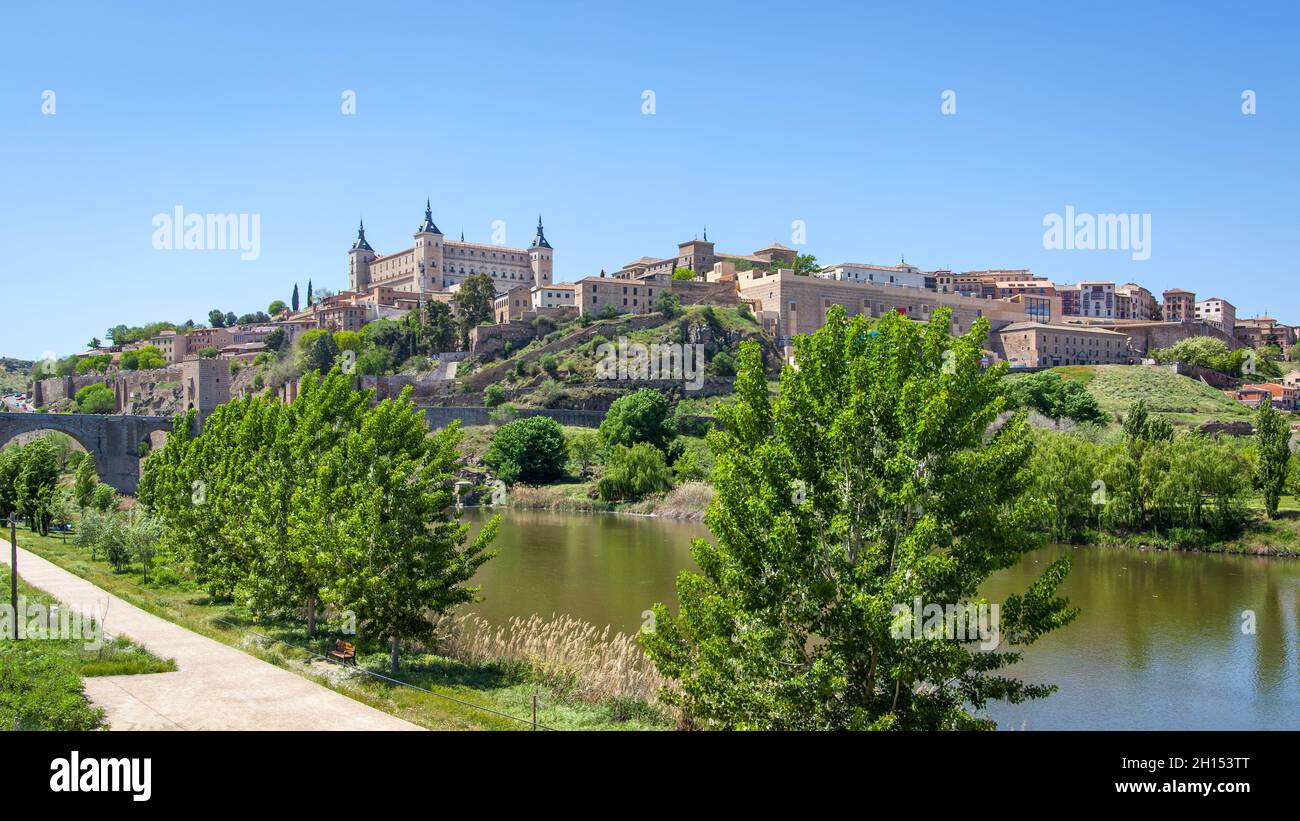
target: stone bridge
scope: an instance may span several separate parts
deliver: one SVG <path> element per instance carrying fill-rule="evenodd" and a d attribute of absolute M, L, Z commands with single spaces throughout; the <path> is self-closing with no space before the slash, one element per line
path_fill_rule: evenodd
<path fill-rule="evenodd" d="M 95 456 L 95 465 L 100 479 L 122 493 L 134 495 L 139 482 L 140 460 L 139 453 L 140 443 L 156 431 L 171 432 L 173 417 L 84 414 L 36 413 L 11 413 L 0 413 L 0 447 L 19 434 L 43 431 L 60 431 L 70 436 Z"/>

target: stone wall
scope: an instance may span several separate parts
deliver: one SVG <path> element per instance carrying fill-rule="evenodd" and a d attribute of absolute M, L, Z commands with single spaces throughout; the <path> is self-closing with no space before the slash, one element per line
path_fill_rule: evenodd
<path fill-rule="evenodd" d="M 683 305 L 707 304 L 721 306 L 735 306 L 739 304 L 740 298 L 734 281 L 705 282 L 690 280 L 673 280 L 670 287 L 671 292 L 678 297 Z"/>
<path fill-rule="evenodd" d="M 1153 349 L 1170 347 L 1183 340 L 1196 337 L 1213 337 L 1226 343 L 1230 351 L 1243 346 L 1234 337 L 1215 326 L 1202 321 L 1187 322 L 1116 323 L 1098 326 L 1122 333 L 1129 337 L 1130 348 L 1146 356 Z"/>
<path fill-rule="evenodd" d="M 86 374 L 88 375 L 49 378 L 37 381 L 35 386 L 32 404 L 36 407 L 48 406 L 61 400 L 72 400 L 78 390 L 93 384 L 102 384 L 112 387 L 112 377 L 107 374 Z"/>

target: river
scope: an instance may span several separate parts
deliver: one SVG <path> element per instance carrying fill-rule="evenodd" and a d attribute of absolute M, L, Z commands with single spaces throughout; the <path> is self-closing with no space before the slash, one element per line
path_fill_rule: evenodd
<path fill-rule="evenodd" d="M 982 591 L 993 601 L 1002 602 L 1009 593 L 1021 591 L 1056 557 L 1069 551 L 1074 567 L 1061 591 L 1082 613 L 1073 623 L 1038 640 L 1010 672 L 1029 681 L 1056 684 L 1061 689 L 1046 699 L 1019 705 L 993 704 L 986 713 L 1005 729 L 1300 729 L 1300 561 L 1293 559 L 1079 547 L 1049 546 L 1026 557 L 1020 565 L 992 576 Z M 689 554 L 690 539 L 709 536 L 702 524 L 643 517 L 508 510 L 495 546 L 499 555 L 482 568 L 475 581 L 483 586 L 484 598 L 474 609 L 492 621 L 503 622 L 514 616 L 566 614 L 626 632 L 638 630 L 645 610 L 660 600 L 675 608 L 674 579 L 682 569 L 694 567 Z M 487 512 L 475 509 L 466 513 L 470 522 L 482 522 Z"/>

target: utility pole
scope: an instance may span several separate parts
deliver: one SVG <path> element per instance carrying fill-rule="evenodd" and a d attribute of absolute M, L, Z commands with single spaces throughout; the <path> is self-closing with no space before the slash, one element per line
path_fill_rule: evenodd
<path fill-rule="evenodd" d="M 11 591 L 13 640 L 17 641 L 19 637 L 18 632 L 18 621 L 19 617 L 18 606 L 18 590 L 17 581 L 18 577 L 17 560 L 16 519 L 12 511 L 9 517 L 11 554 Z"/>

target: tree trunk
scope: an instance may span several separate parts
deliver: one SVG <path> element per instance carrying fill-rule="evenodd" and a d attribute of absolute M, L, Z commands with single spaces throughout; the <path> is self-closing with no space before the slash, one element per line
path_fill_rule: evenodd
<path fill-rule="evenodd" d="M 307 629 L 309 638 L 316 638 L 317 608 L 317 600 L 315 596 L 307 598 L 307 617 L 308 625 Z"/>
<path fill-rule="evenodd" d="M 390 659 L 391 675 L 395 677 L 398 673 L 399 660 L 398 645 L 398 638 L 394 635 L 390 640 Z"/>

